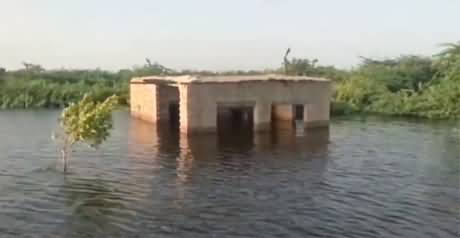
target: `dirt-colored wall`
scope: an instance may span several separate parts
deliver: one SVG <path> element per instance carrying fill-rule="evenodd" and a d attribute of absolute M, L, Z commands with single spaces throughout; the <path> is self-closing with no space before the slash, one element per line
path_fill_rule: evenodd
<path fill-rule="evenodd" d="M 130 108 L 132 116 L 146 121 L 153 122 L 157 122 L 157 114 L 156 95 L 157 91 L 155 85 L 151 84 L 130 84 Z"/>
<path fill-rule="evenodd" d="M 326 81 L 268 81 L 264 82 L 215 83 L 201 83 L 179 84 L 178 88 L 166 86 L 156 86 L 152 84 L 131 84 L 131 112 L 133 116 L 151 122 L 156 122 L 169 119 L 169 103 L 179 100 L 180 126 L 182 132 L 199 131 L 217 131 L 217 105 L 221 103 L 232 103 L 245 105 L 250 104 L 254 105 L 254 128 L 258 131 L 270 129 L 272 113 L 272 105 L 275 105 L 275 114 L 288 120 L 293 116 L 292 105 L 304 105 L 304 120 L 307 126 L 324 126 L 329 124 L 329 110 L 331 94 L 331 83 Z M 288 105 L 285 107 L 276 107 L 276 105 Z"/>
<path fill-rule="evenodd" d="M 276 120 L 291 121 L 294 119 L 294 114 L 293 105 L 291 104 L 274 104 L 272 107 L 272 114 L 273 116 Z"/>
<path fill-rule="evenodd" d="M 300 104 L 305 105 L 305 120 L 306 124 L 316 125 L 320 126 L 327 125 L 329 120 L 329 107 L 331 95 L 331 86 L 330 82 L 319 82 L 315 81 L 297 82 L 284 82 L 274 81 L 272 82 L 211 83 L 193 84 L 188 84 L 180 87 L 181 93 L 181 100 L 185 99 L 187 100 L 181 103 L 181 125 L 182 131 L 188 131 L 192 130 L 203 131 L 211 131 L 216 129 L 216 124 L 217 104 L 221 102 L 231 102 L 235 103 L 242 102 L 255 102 L 254 115 L 254 126 L 256 130 L 264 130 L 268 129 L 271 121 L 271 112 L 273 104 Z"/>

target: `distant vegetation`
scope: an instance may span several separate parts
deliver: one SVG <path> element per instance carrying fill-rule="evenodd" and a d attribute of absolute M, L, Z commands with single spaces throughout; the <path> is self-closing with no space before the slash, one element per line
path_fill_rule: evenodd
<path fill-rule="evenodd" d="M 152 75 L 200 74 L 203 75 L 214 75 L 217 73 L 210 71 L 192 71 L 186 70 L 178 72 L 146 59 L 146 64 L 142 66 L 137 66 L 130 69 L 124 69 L 117 72 L 112 72 L 98 69 L 92 70 L 69 70 L 65 69 L 51 70 L 45 70 L 42 66 L 28 63 L 23 63 L 23 69 L 12 71 L 8 71 L 0 67 L 0 109 L 23 109 L 46 108 L 61 108 L 81 99 L 86 94 L 90 95 L 96 102 L 100 102 L 114 94 L 118 96 L 120 105 L 129 105 L 129 81 L 132 77 Z M 259 71 L 233 71 L 226 74 L 259 74 L 264 73 Z"/>
<path fill-rule="evenodd" d="M 460 42 L 456 44 L 446 44 L 444 50 L 433 57 L 405 56 L 394 59 L 380 61 L 365 59 L 358 69 L 352 71 L 347 78 L 336 83 L 335 88 L 334 104 L 335 112 L 349 113 L 354 112 L 367 112 L 391 115 L 410 116 L 441 119 L 446 118 L 460 118 Z"/>
<path fill-rule="evenodd" d="M 113 72 L 98 70 L 45 70 L 39 65 L 24 63 L 24 68 L 20 70 L 10 71 L 0 68 L 0 108 L 4 109 L 13 108 L 48 108 L 63 107 L 72 102 L 81 99 L 86 92 L 97 101 L 101 101 L 114 94 L 118 95 L 121 105 L 129 105 L 129 79 L 135 76 L 157 75 L 194 74 L 214 75 L 219 74 L 231 74 L 236 75 L 274 73 L 286 73 L 294 75 L 320 76 L 334 80 L 333 114 L 362 113 L 376 113 L 389 115 L 410 116 L 430 118 L 460 118 L 460 43 L 444 44 L 441 52 L 433 56 L 423 56 L 407 55 L 392 59 L 378 60 L 363 57 L 360 65 L 352 70 L 341 70 L 331 66 L 323 66 L 318 64 L 318 60 L 300 59 L 284 60 L 284 66 L 278 69 L 263 71 L 235 71 L 220 73 L 209 71 L 175 71 L 147 59 L 145 65 Z"/>
<path fill-rule="evenodd" d="M 120 95 L 120 99 L 121 103 L 126 103 L 128 91 L 128 81 L 133 71 L 126 72 L 122 71 L 115 73 L 99 70 L 53 70 L 47 71 L 38 66 L 26 67 L 23 69 L 15 71 L 8 71 L 0 76 L 0 108 L 4 109 L 13 108 L 52 108 L 63 107 L 82 98 L 85 93 L 91 94 L 95 100 L 100 101 L 114 94 Z"/>

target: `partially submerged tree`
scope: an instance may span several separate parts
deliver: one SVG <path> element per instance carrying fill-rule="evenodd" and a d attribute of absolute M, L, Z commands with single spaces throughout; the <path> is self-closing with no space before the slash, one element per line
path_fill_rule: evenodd
<path fill-rule="evenodd" d="M 64 172 L 67 172 L 68 165 L 68 161 L 70 158 L 73 146 L 77 143 L 83 143 L 87 144 L 91 147 L 96 148 L 107 139 L 113 126 L 112 113 L 118 103 L 118 97 L 114 95 L 99 103 L 94 102 L 90 96 L 85 95 L 82 100 L 76 103 L 73 103 L 64 109 L 59 119 L 60 125 L 60 133 L 55 134 L 55 138 L 60 142 L 61 148 L 61 153 L 64 166 Z"/>

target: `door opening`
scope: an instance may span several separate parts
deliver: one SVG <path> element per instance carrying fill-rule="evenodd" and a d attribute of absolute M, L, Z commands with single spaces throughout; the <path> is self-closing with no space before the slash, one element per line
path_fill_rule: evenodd
<path fill-rule="evenodd" d="M 174 127 L 178 126 L 179 124 L 179 102 L 178 102 L 174 101 L 176 102 L 170 102 L 169 107 L 169 117 L 170 125 Z"/>
<path fill-rule="evenodd" d="M 295 116 L 295 120 L 304 120 L 304 105 L 296 105 L 294 106 Z"/>

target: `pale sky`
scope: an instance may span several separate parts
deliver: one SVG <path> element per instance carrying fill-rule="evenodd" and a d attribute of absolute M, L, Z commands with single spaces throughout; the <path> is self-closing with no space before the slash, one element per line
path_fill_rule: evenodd
<path fill-rule="evenodd" d="M 292 57 L 319 59 L 320 64 L 349 68 L 359 62 L 358 56 L 383 58 L 398 56 L 402 54 L 420 54 L 431 55 L 437 51 L 440 43 L 460 41 L 460 0 L 224 0 L 26 0 L 0 0 L 0 67 L 11 69 L 20 68 L 22 61 L 40 64 L 47 68 L 98 68 L 115 70 L 143 64 L 146 57 L 172 68 L 179 69 L 229 70 L 236 69 L 261 69 L 279 67 L 286 47 L 292 47 Z"/>

